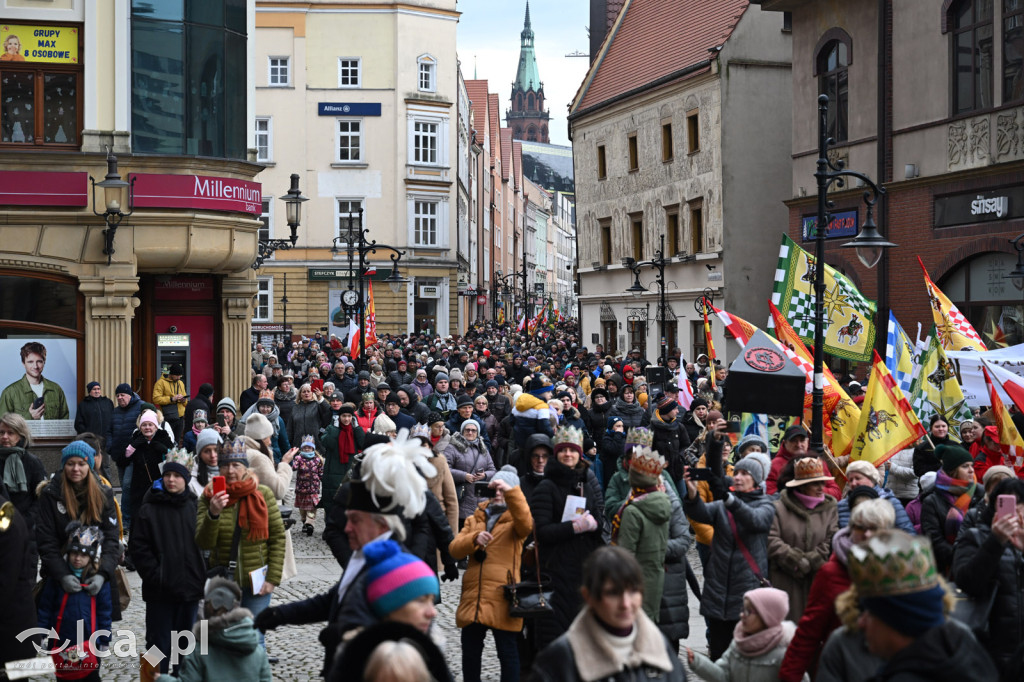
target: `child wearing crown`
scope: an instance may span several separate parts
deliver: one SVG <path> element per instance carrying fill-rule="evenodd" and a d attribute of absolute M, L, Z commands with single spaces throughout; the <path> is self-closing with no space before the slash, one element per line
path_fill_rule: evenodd
<path fill-rule="evenodd" d="M 78 521 L 73 521 L 65 528 L 68 538 L 65 548 L 65 558 L 70 575 L 78 580 L 81 587 L 75 591 L 65 591 L 60 582 L 52 579 L 46 581 L 39 599 L 38 628 L 57 631 L 57 640 L 43 643 L 51 651 L 62 650 L 52 655 L 56 668 L 56 679 L 100 680 L 99 661 L 89 639 L 96 630 L 105 630 L 108 635 L 95 638 L 97 648 L 109 647 L 109 634 L 111 628 L 111 583 L 106 581 L 94 596 L 84 589 L 91 577 L 97 573 L 103 533 L 98 526 L 85 526 Z M 82 624 L 82 640 L 78 640 L 78 623 Z"/>
<path fill-rule="evenodd" d="M 313 536 L 314 526 L 317 510 L 321 495 L 324 466 L 324 458 L 317 453 L 313 435 L 305 435 L 302 440 L 298 456 L 293 459 L 291 464 L 296 473 L 296 490 L 295 505 L 299 510 L 301 520 L 303 524 L 303 532 L 308 536 Z"/>

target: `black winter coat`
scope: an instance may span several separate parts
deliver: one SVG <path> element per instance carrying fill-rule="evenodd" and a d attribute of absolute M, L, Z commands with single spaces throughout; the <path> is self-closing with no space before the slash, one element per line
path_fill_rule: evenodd
<path fill-rule="evenodd" d="M 409 405 L 402 408 L 402 411 L 410 415 L 420 424 L 426 424 L 431 410 L 420 400 L 418 395 L 411 385 L 408 383 L 401 386 L 400 389 L 407 394 L 409 401 Z"/>
<path fill-rule="evenodd" d="M 134 519 L 136 514 L 141 507 L 146 493 L 161 476 L 160 466 L 166 454 L 173 446 L 171 439 L 164 428 L 158 428 L 151 441 L 147 441 L 146 437 L 140 432 L 136 432 L 131 439 L 130 445 L 136 449 L 130 458 L 125 456 L 115 457 L 115 461 L 122 466 L 126 466 L 130 463 L 134 464 L 132 469 L 131 494 L 129 505 L 130 512 L 129 518 Z"/>
<path fill-rule="evenodd" d="M 599 451 L 599 455 L 602 462 L 604 479 L 602 483 L 603 488 L 607 488 L 609 482 L 614 474 L 617 470 L 619 460 L 624 456 L 625 450 L 625 432 L 606 431 L 600 443 Z"/>
<path fill-rule="evenodd" d="M 36 655 L 33 645 L 35 638 L 28 638 L 21 642 L 16 638 L 19 633 L 37 626 L 37 613 L 32 591 L 36 581 L 37 560 L 34 535 L 21 511 L 15 508 L 8 525 L 0 535 L 0 555 L 3 559 L 0 563 L 0 601 L 4 606 L 4 616 L 0 620 L 0 667 L 10 661 L 32 658 Z M 8 501 L 0 492 L 0 507 Z"/>
<path fill-rule="evenodd" d="M 443 566 L 455 565 L 455 561 L 451 556 L 448 548 L 454 538 L 453 529 L 451 528 L 444 510 L 435 495 L 427 489 L 426 494 L 426 506 L 422 516 L 426 519 L 428 532 L 425 538 L 426 542 L 425 550 L 427 557 L 423 560 L 431 567 L 436 566 L 436 557 L 435 552 L 440 552 L 441 562 Z"/>
<path fill-rule="evenodd" d="M 669 535 L 664 567 L 665 577 L 658 625 L 663 634 L 672 641 L 689 638 L 689 626 L 688 589 L 686 578 L 687 568 L 687 553 L 693 542 L 693 537 L 683 510 L 682 502 L 673 486 L 666 486 L 666 491 L 671 501 L 671 513 Z"/>
<path fill-rule="evenodd" d="M 679 418 L 683 426 L 687 433 L 688 442 L 692 443 L 696 440 L 703 429 L 702 425 L 699 425 L 691 411 L 688 411 Z"/>
<path fill-rule="evenodd" d="M 213 413 L 213 406 L 208 396 L 199 393 L 187 402 L 185 412 L 183 417 L 186 431 L 192 427 L 196 409 L 205 411 L 207 415 L 208 423 L 216 424 L 216 417 Z"/>
<path fill-rule="evenodd" d="M 932 442 L 931 445 L 926 438 L 921 440 L 917 445 L 914 450 L 912 462 L 915 475 L 919 478 L 928 472 L 937 471 L 941 468 L 941 461 L 935 454 L 935 448 L 941 445 L 951 443 L 948 437 L 941 439 L 933 436 L 929 436 Z"/>
<path fill-rule="evenodd" d="M 128 405 L 123 408 L 117 406 L 113 409 L 110 435 L 105 448 L 108 454 L 121 466 L 125 466 L 117 458 L 124 455 L 125 449 L 130 442 L 136 428 L 136 422 L 140 414 L 142 401 L 138 395 L 133 393 Z"/>
<path fill-rule="evenodd" d="M 670 422 L 665 421 L 656 413 L 650 420 L 650 427 L 653 433 L 652 449 L 665 458 L 672 482 L 678 482 L 683 476 L 684 463 L 682 453 L 689 444 L 688 433 L 678 417 Z"/>
<path fill-rule="evenodd" d="M 26 479 L 26 491 L 20 492 L 8 489 L 7 494 L 14 505 L 23 516 L 30 532 L 34 532 L 38 509 L 37 487 L 47 478 L 47 473 L 43 464 L 39 459 L 24 449 L 15 447 L 16 448 L 0 448 L 0 475 L 1 477 L 8 457 L 14 456 L 20 458 L 25 472 Z"/>
<path fill-rule="evenodd" d="M 64 548 L 67 542 L 66 527 L 73 519 L 68 515 L 63 493 L 63 472 L 59 470 L 45 487 L 40 495 L 36 528 L 36 537 L 42 574 L 58 581 L 71 573 L 64 558 Z M 117 514 L 112 490 L 95 478 L 104 495 L 104 505 L 98 525 L 103 534 L 102 553 L 98 572 L 109 582 L 113 579 L 121 554 Z"/>
<path fill-rule="evenodd" d="M 648 426 L 650 420 L 650 416 L 636 400 L 631 403 L 626 403 L 622 398 L 617 398 L 607 416 L 616 416 L 622 419 L 626 430 L 640 426 Z"/>
<path fill-rule="evenodd" d="M 592 404 L 590 409 L 586 411 L 583 415 L 588 424 L 588 430 L 597 441 L 599 441 L 601 434 L 605 433 L 609 415 L 613 402 L 608 401 L 601 405 Z"/>
<path fill-rule="evenodd" d="M 206 568 L 202 554 L 195 540 L 198 501 L 194 493 L 187 487 L 183 493 L 171 494 L 162 488 L 162 481 L 147 491 L 137 516 L 132 516 L 132 529 L 129 539 L 129 550 L 142 582 L 142 597 L 145 602 L 195 602 L 202 598 L 206 577 Z"/>
<path fill-rule="evenodd" d="M 893 657 L 871 678 L 871 682 L 960 682 L 964 680 L 998 680 L 999 676 L 992 661 L 970 630 L 952 620 L 942 625 L 931 629 Z"/>
<path fill-rule="evenodd" d="M 603 499 L 596 480 L 583 460 L 575 467 L 570 469 L 553 458 L 548 461 L 544 480 L 538 484 L 529 502 L 533 513 L 535 534 L 541 558 L 541 570 L 550 576 L 554 595 L 551 601 L 554 613 L 535 620 L 536 646 L 539 651 L 566 632 L 582 606 L 579 587 L 582 583 L 582 563 L 591 552 L 605 543 L 602 537 Z M 598 523 L 597 530 L 576 534 L 571 521 L 561 522 L 566 499 L 570 494 L 586 496 L 586 508 Z"/>
<path fill-rule="evenodd" d="M 577 667 L 575 655 L 568 637 L 561 637 L 540 653 L 527 680 L 531 682 L 584 682 Z M 674 668 L 671 673 L 641 665 L 633 669 L 621 671 L 613 677 L 601 678 L 601 682 L 682 682 L 686 680 L 686 674 L 678 654 L 669 642 L 665 641 L 665 648 Z"/>
<path fill-rule="evenodd" d="M 104 442 L 109 438 L 111 428 L 114 405 L 108 397 L 94 398 L 87 394 L 78 405 L 74 426 L 77 434 L 88 432 L 94 433 Z"/>
<path fill-rule="evenodd" d="M 937 489 L 924 497 L 921 504 L 921 534 L 925 536 L 930 540 L 932 545 L 937 567 L 943 576 L 949 575 L 953 560 L 953 544 L 946 538 L 945 527 L 947 515 L 952 506 L 947 497 L 942 491 Z M 974 508 L 984 499 L 984 489 L 979 484 L 969 507 Z"/>

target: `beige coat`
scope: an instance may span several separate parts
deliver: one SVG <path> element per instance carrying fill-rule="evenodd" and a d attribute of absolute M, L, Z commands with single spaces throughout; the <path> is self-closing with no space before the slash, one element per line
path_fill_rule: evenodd
<path fill-rule="evenodd" d="M 278 464 L 275 471 L 273 458 L 263 453 L 259 448 L 259 443 L 246 435 L 245 438 L 249 467 L 260 483 L 270 488 L 279 503 L 284 500 L 289 491 L 293 475 L 293 471 L 289 464 L 284 463 Z M 282 572 L 282 580 L 287 580 L 297 575 L 297 565 L 295 559 L 291 534 L 286 529 L 285 534 L 285 554 Z"/>
<path fill-rule="evenodd" d="M 769 561 L 769 576 L 772 586 L 788 593 L 790 600 L 790 608 L 787 620 L 798 622 L 806 606 L 810 587 L 816 572 L 828 559 L 831 553 L 832 536 L 838 531 L 838 509 L 836 500 L 826 493 L 825 501 L 810 511 L 794 497 L 791 488 L 786 488 L 774 503 L 776 511 L 768 537 L 767 550 Z"/>

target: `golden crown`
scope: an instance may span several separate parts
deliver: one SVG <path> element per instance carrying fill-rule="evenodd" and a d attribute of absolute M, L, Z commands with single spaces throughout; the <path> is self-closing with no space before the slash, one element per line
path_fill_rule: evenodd
<path fill-rule="evenodd" d="M 193 465 L 194 459 L 193 455 L 183 448 L 174 447 L 165 456 L 164 463 L 176 463 L 184 466 L 187 470 L 191 471 Z"/>
<path fill-rule="evenodd" d="M 645 427 L 631 427 L 627 432 L 625 440 L 625 444 L 627 448 L 632 445 L 649 448 L 651 448 L 653 443 L 653 431 Z"/>
<path fill-rule="evenodd" d="M 851 547 L 848 559 L 848 571 L 860 597 L 894 596 L 924 591 L 939 585 L 939 576 L 930 542 L 896 529 L 879 532 L 862 544 Z"/>
<path fill-rule="evenodd" d="M 633 455 L 630 465 L 630 469 L 644 475 L 657 479 L 667 464 L 665 458 L 658 453 L 645 446 L 636 446 L 633 451 Z"/>
<path fill-rule="evenodd" d="M 583 432 L 571 426 L 564 426 L 557 429 L 555 435 L 554 444 L 557 450 L 558 445 L 568 444 L 573 445 L 579 448 L 582 453 L 583 437 Z"/>

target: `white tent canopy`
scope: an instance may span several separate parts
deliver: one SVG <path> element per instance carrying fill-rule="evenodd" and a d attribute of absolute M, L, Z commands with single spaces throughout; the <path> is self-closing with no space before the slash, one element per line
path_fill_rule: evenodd
<path fill-rule="evenodd" d="M 991 403 L 982 372 L 982 358 L 1024 378 L 1024 343 L 1014 346 L 983 352 L 970 350 L 960 351 L 946 351 L 946 355 L 957 365 L 963 393 L 967 404 L 973 407 L 987 406 Z M 1013 405 L 1012 401 L 996 382 L 997 390 L 1007 407 Z"/>

